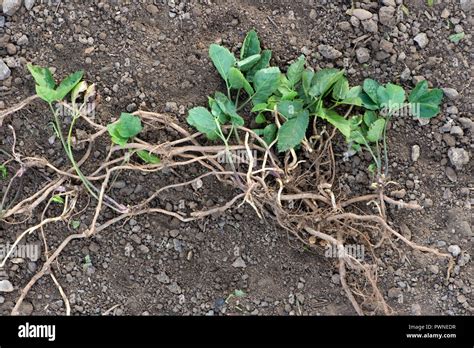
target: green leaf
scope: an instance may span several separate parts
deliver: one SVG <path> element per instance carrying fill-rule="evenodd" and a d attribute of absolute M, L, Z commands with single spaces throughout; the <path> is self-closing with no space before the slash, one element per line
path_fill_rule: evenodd
<path fill-rule="evenodd" d="M 362 90 L 359 96 L 360 99 L 363 107 L 370 110 L 378 110 L 379 108 L 379 107 L 378 103 L 376 103 L 363 91 Z"/>
<path fill-rule="evenodd" d="M 83 72 L 82 70 L 74 73 L 65 78 L 56 89 L 56 100 L 63 100 L 66 95 L 80 82 L 83 76 Z"/>
<path fill-rule="evenodd" d="M 261 112 L 256 116 L 255 121 L 258 124 L 263 124 L 267 122 L 266 117 L 265 119 L 265 114 L 262 112 Z"/>
<path fill-rule="evenodd" d="M 363 120 L 366 125 L 369 126 L 377 120 L 377 116 L 375 112 L 370 110 L 366 110 L 368 111 L 365 111 Z"/>
<path fill-rule="evenodd" d="M 370 142 L 375 142 L 379 141 L 382 137 L 383 131 L 385 124 L 385 119 L 381 118 L 379 118 L 369 126 L 369 128 L 367 132 L 367 140 Z"/>
<path fill-rule="evenodd" d="M 260 54 L 256 54 L 245 58 L 246 59 L 240 61 L 236 64 L 239 69 L 244 72 L 249 70 L 260 60 L 261 56 Z"/>
<path fill-rule="evenodd" d="M 355 86 L 350 88 L 345 97 L 340 103 L 343 104 L 359 106 L 362 106 L 362 100 L 360 97 L 360 95 L 362 91 L 362 87 L 360 86 Z"/>
<path fill-rule="evenodd" d="M 349 120 L 349 124 L 350 122 L 351 129 L 355 129 L 359 127 L 362 123 L 363 121 L 363 117 L 360 115 L 354 115 L 356 116 L 352 116 Z"/>
<path fill-rule="evenodd" d="M 271 59 L 272 53 L 272 51 L 268 50 L 263 50 L 261 54 L 261 58 L 260 59 L 250 70 L 246 72 L 246 77 L 249 82 L 253 82 L 253 79 L 257 71 L 268 67 Z"/>
<path fill-rule="evenodd" d="M 295 91 L 291 85 L 285 74 L 281 73 L 280 76 L 280 80 L 279 84 L 278 91 L 281 95 L 281 100 L 292 100 L 296 97 L 298 96 L 298 92 Z"/>
<path fill-rule="evenodd" d="M 247 34 L 244 40 L 241 50 L 240 55 L 241 55 L 241 59 L 244 59 L 251 56 L 256 54 L 260 54 L 261 50 L 260 43 L 258 36 L 255 30 L 250 30 Z"/>
<path fill-rule="evenodd" d="M 216 120 L 210 112 L 206 108 L 202 107 L 196 107 L 189 110 L 187 120 L 188 124 L 194 127 L 200 132 L 205 134 L 210 140 L 214 140 L 219 137 L 219 133 L 218 126 Z"/>
<path fill-rule="evenodd" d="M 408 100 L 410 102 L 414 102 L 424 95 L 428 90 L 428 82 L 425 80 L 421 80 L 423 81 L 418 82 L 414 89 L 413 89 L 409 95 Z"/>
<path fill-rule="evenodd" d="M 308 69 L 307 69 L 303 71 L 302 76 L 302 85 L 305 95 L 309 95 L 309 94 L 314 76 L 315 75 L 313 71 Z"/>
<path fill-rule="evenodd" d="M 280 77 L 280 71 L 278 67 L 271 67 L 260 70 L 255 74 L 253 83 L 254 83 L 255 94 L 252 101 L 254 105 L 261 103 L 266 102 L 269 96 L 278 89 L 279 85 Z"/>
<path fill-rule="evenodd" d="M 379 87 L 380 87 L 379 83 L 372 79 L 365 79 L 363 85 L 363 90 L 373 103 L 374 104 L 378 105 L 378 101 L 377 92 Z M 364 98 L 362 98 L 363 100 L 364 102 Z"/>
<path fill-rule="evenodd" d="M 371 174 L 375 174 L 377 167 L 377 166 L 374 162 L 372 163 L 368 166 L 368 170 Z"/>
<path fill-rule="evenodd" d="M 76 220 L 72 220 L 71 223 L 72 228 L 74 229 L 78 229 L 80 227 L 81 223 L 80 221 Z"/>
<path fill-rule="evenodd" d="M 34 79 L 36 84 L 37 85 L 45 87 L 49 89 L 54 89 L 56 85 L 53 77 L 51 72 L 48 68 L 44 68 L 39 66 L 36 66 L 32 64 L 28 64 L 27 67 Z"/>
<path fill-rule="evenodd" d="M 431 118 L 435 116 L 441 111 L 439 106 L 443 97 L 443 91 L 440 89 L 434 89 L 428 90 L 428 82 L 424 80 L 419 82 L 410 94 L 408 99 L 410 103 L 411 114 L 416 117 L 421 118 Z"/>
<path fill-rule="evenodd" d="M 337 100 L 344 100 L 349 92 L 349 84 L 347 78 L 343 77 L 339 79 L 338 79 L 334 86 L 332 93 L 333 98 Z"/>
<path fill-rule="evenodd" d="M 137 155 L 146 163 L 151 164 L 159 164 L 160 162 L 160 158 L 153 154 L 148 151 L 144 150 L 139 150 L 141 151 L 137 151 Z"/>
<path fill-rule="evenodd" d="M 284 100 L 291 101 L 297 97 L 298 96 L 298 92 L 293 90 L 284 90 L 282 93 L 281 100 Z"/>
<path fill-rule="evenodd" d="M 238 297 L 243 297 L 245 296 L 245 292 L 241 290 L 235 290 L 234 293 L 235 296 Z"/>
<path fill-rule="evenodd" d="M 287 76 L 290 88 L 294 87 L 302 78 L 303 70 L 304 72 L 305 60 L 305 56 L 301 55 L 295 62 L 290 65 L 287 72 Z"/>
<path fill-rule="evenodd" d="M 277 133 L 278 129 L 276 125 L 276 124 L 273 124 L 273 123 L 266 126 L 263 131 L 263 138 L 267 145 L 270 145 L 276 138 Z"/>
<path fill-rule="evenodd" d="M 35 85 L 36 93 L 40 98 L 48 103 L 51 103 L 57 100 L 58 100 L 56 91 L 45 86 L 39 85 Z"/>
<path fill-rule="evenodd" d="M 282 125 L 278 131 L 278 151 L 281 152 L 291 149 L 300 144 L 304 137 L 309 123 L 309 116 L 307 111 L 301 113 L 296 117 L 290 119 Z"/>
<path fill-rule="evenodd" d="M 142 129 L 141 119 L 137 116 L 132 115 L 128 113 L 121 113 L 119 121 L 117 124 L 117 131 L 119 135 L 123 138 L 127 138 L 128 139 L 134 137 L 140 133 Z"/>
<path fill-rule="evenodd" d="M 459 41 L 465 37 L 465 33 L 463 32 L 459 32 L 461 33 L 454 34 L 449 36 L 449 40 L 454 43 L 458 43 Z"/>
<path fill-rule="evenodd" d="M 1 166 L 0 164 L 0 176 L 3 180 L 4 179 L 7 177 L 8 173 L 6 166 L 2 164 Z"/>
<path fill-rule="evenodd" d="M 245 125 L 244 124 L 244 120 L 241 116 L 237 114 L 235 104 L 230 100 L 229 100 L 227 96 L 220 92 L 216 92 L 215 95 L 215 99 L 218 104 L 220 108 L 224 113 L 230 117 L 231 121 L 234 125 L 241 126 Z"/>
<path fill-rule="evenodd" d="M 377 96 L 379 107 L 387 110 L 390 112 L 400 109 L 405 101 L 405 92 L 403 88 L 397 85 L 388 82 L 385 86 L 379 86 L 377 90 Z"/>
<path fill-rule="evenodd" d="M 352 129 L 348 138 L 349 140 L 358 144 L 366 144 L 367 142 L 367 141 L 361 129 L 354 129 L 353 131 Z"/>
<path fill-rule="evenodd" d="M 108 125 L 107 124 L 107 129 L 113 143 L 117 144 L 123 147 L 127 143 L 128 139 L 121 136 L 118 130 L 119 126 L 119 124 L 117 123 L 113 123 Z"/>
<path fill-rule="evenodd" d="M 349 137 L 351 130 L 351 125 L 349 121 L 335 111 L 331 109 L 327 109 L 322 107 L 318 109 L 317 114 L 323 119 L 327 121 L 340 131 L 346 138 Z"/>
<path fill-rule="evenodd" d="M 220 123 L 223 124 L 227 123 L 230 119 L 230 117 L 223 112 L 214 98 L 210 97 L 208 97 L 209 105 L 212 115 L 216 118 L 217 118 Z"/>
<path fill-rule="evenodd" d="M 54 202 L 60 204 L 64 204 L 65 201 L 64 200 L 61 196 L 57 195 L 55 195 L 51 198 L 51 202 Z"/>
<path fill-rule="evenodd" d="M 241 71 L 234 67 L 232 67 L 229 71 L 229 84 L 230 88 L 236 89 L 240 89 L 243 88 L 249 96 L 253 95 L 254 91 L 252 87 L 248 81 L 245 78 Z"/>
<path fill-rule="evenodd" d="M 365 138 L 366 128 L 363 123 L 363 117 L 360 115 L 356 115 L 354 116 L 353 116 L 349 119 L 350 131 L 349 137 L 346 137 L 347 140 L 359 144 L 365 144 L 368 142 Z M 360 150 L 360 146 L 353 146 L 353 148 L 359 148 Z"/>
<path fill-rule="evenodd" d="M 296 117 L 303 109 L 303 101 L 301 100 L 296 100 L 294 101 L 281 101 L 277 103 L 277 111 L 283 115 L 284 117 L 288 119 Z"/>
<path fill-rule="evenodd" d="M 316 72 L 313 79 L 313 83 L 309 91 L 309 96 L 315 97 L 324 96 L 331 88 L 343 75 L 343 71 L 333 68 L 328 69 L 323 69 Z"/>
<path fill-rule="evenodd" d="M 262 111 L 268 109 L 268 107 L 267 103 L 259 103 L 261 104 L 256 104 L 251 110 L 251 112 L 257 112 Z"/>
<path fill-rule="evenodd" d="M 222 46 L 215 44 L 211 44 L 209 50 L 209 55 L 214 65 L 223 79 L 227 82 L 230 68 L 234 66 L 236 62 L 234 55 L 226 48 Z"/>

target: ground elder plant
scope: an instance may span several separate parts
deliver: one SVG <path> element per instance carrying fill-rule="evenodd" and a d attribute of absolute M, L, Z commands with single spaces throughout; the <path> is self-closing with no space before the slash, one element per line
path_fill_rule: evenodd
<path fill-rule="evenodd" d="M 23 289 L 11 313 L 17 314 L 22 302 L 36 281 L 49 274 L 61 295 L 69 315 L 71 310 L 67 295 L 55 277 L 55 261 L 64 249 L 76 239 L 88 238 L 132 217 L 147 214 L 160 214 L 187 223 L 225 212 L 237 206 L 248 204 L 260 218 L 272 221 L 301 245 L 302 250 L 311 249 L 321 256 L 330 247 L 343 289 L 357 314 L 391 314 L 391 310 L 377 286 L 377 270 L 386 248 L 398 250 L 403 255 L 400 244 L 447 260 L 447 279 L 453 264 L 451 256 L 407 239 L 390 222 L 390 212 L 385 206 L 411 210 L 423 210 L 421 206 L 388 197 L 383 190 L 397 178 L 388 179 L 388 126 L 394 117 L 430 118 L 437 116 L 443 95 L 440 89 L 429 89 L 426 81 L 420 82 L 408 93 L 400 86 L 391 83 L 383 84 L 367 78 L 360 86 L 351 86 L 343 70 L 333 68 L 314 70 L 309 67 L 304 56 L 297 57 L 287 68 L 271 66 L 271 51 L 262 49 L 257 33 L 253 30 L 246 35 L 238 57 L 223 46 L 210 44 L 209 55 L 225 87 L 208 98 L 208 104 L 190 109 L 187 118 L 190 131 L 171 115 L 142 111 L 121 114 L 118 119 L 105 126 L 94 121 L 87 106 L 91 99 L 98 103 L 94 86 L 85 83 L 82 72 L 73 73 L 57 86 L 49 69 L 28 65 L 35 81 L 36 95 L 0 113 L 0 123 L 39 98 L 49 104 L 54 129 L 69 161 L 58 168 L 44 158 L 28 156 L 16 147 L 15 129 L 9 125 L 13 138 L 10 152 L 4 150 L 7 160 L 0 165 L 0 179 L 9 183 L 2 199 L 0 220 L 5 224 L 30 223 L 28 228 L 15 239 L 12 249 L 28 234 L 38 233 L 45 246 L 44 264 Z M 222 205 L 189 212 L 186 207 L 168 211 L 159 195 L 184 187 L 206 190 L 212 177 L 234 190 L 235 196 Z M 373 159 L 369 169 L 373 174 L 372 191 L 362 196 L 352 195 L 341 188 L 337 169 L 336 154 L 348 161 L 358 151 L 368 151 Z M 140 202 L 117 203 L 125 198 L 111 189 L 111 182 L 120 175 L 150 175 L 144 197 Z M 202 173 L 188 180 L 165 186 L 154 174 L 185 167 L 201 166 Z M 20 185 L 33 168 L 47 169 L 43 186 L 26 198 Z M 49 234 L 61 226 L 72 231 L 55 250 L 49 250 L 47 227 L 54 225 Z M 99 160 L 88 160 L 93 147 L 105 145 L 106 154 Z M 366 251 L 363 257 L 355 257 L 344 250 L 359 245 Z M 73 136 L 76 124 L 88 135 L 80 141 Z M 335 154 L 332 144 L 343 141 L 345 153 Z M 91 207 L 93 215 L 79 221 L 76 216 Z M 147 141 L 149 134 L 160 132 L 161 142 Z M 0 262 L 0 267 L 4 267 L 11 255 L 11 250 Z M 18 186 L 14 197 L 8 195 L 9 187 Z M 235 166 L 242 153 L 246 153 L 246 160 Z M 85 151 L 77 151 L 80 144 L 85 144 Z M 40 215 L 40 222 L 32 218 Z M 113 121 L 115 115 L 106 115 Z"/>
<path fill-rule="evenodd" d="M 213 43 L 209 49 L 209 55 L 226 86 L 226 94 L 216 91 L 214 97 L 209 97 L 209 108 L 197 107 L 190 109 L 187 122 L 212 140 L 221 139 L 227 146 L 229 138 L 222 131 L 222 125 L 231 124 L 231 133 L 245 124 L 242 109 L 250 102 L 252 106 L 249 118 L 261 127 L 252 130 L 261 136 L 270 147 L 274 141 L 279 152 L 291 151 L 302 146 L 308 147 L 309 140 L 317 139 L 316 122 L 318 118 L 334 126 L 345 138 L 349 146 L 348 156 L 364 149 L 370 152 L 374 161 L 368 168 L 371 173 L 376 173 L 379 180 L 387 176 L 388 160 L 386 133 L 388 123 L 394 115 L 404 115 L 402 111 L 407 109 L 411 116 L 419 118 L 430 118 L 437 115 L 443 95 L 442 90 L 438 89 L 429 90 L 427 81 L 420 81 L 406 99 L 406 91 L 400 86 L 390 83 L 383 85 L 372 79 L 366 79 L 361 86 L 350 86 L 343 70 L 331 68 L 315 71 L 306 67 L 306 61 L 303 55 L 287 68 L 287 73 L 282 73 L 278 67 L 270 67 L 271 50 L 262 50 L 256 31 L 252 30 L 246 36 L 238 59 L 226 48 Z M 383 139 L 383 150 L 379 144 Z M 242 99 L 242 94 L 246 94 L 246 98 Z M 313 130 L 309 127 L 312 122 Z"/>

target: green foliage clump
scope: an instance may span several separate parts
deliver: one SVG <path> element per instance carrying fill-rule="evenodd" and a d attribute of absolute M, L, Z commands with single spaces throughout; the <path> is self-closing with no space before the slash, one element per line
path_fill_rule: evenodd
<path fill-rule="evenodd" d="M 379 142 L 383 139 L 386 159 L 386 143 L 385 134 L 388 121 L 392 116 L 401 114 L 405 110 L 412 116 L 418 118 L 431 118 L 438 114 L 443 94 L 440 89 L 429 89 L 426 81 L 419 82 L 408 96 L 402 87 L 391 83 L 383 85 L 372 79 L 366 79 L 361 86 L 350 86 L 343 70 L 332 68 L 315 71 L 307 66 L 304 54 L 297 58 L 287 69 L 286 73 L 281 72 L 279 68 L 270 66 L 271 50 L 261 50 L 259 38 L 255 30 L 251 30 L 246 36 L 241 48 L 239 60 L 225 47 L 215 44 L 210 44 L 209 55 L 219 74 L 225 82 L 226 93 L 216 91 L 213 97 L 208 97 L 208 108 L 200 106 L 189 110 L 187 122 L 212 140 L 221 139 L 227 144 L 228 139 L 224 135 L 221 126 L 229 123 L 233 130 L 246 123 L 241 113 L 246 105 L 251 104 L 250 111 L 260 128 L 252 129 L 270 145 L 275 143 L 279 152 L 291 150 L 299 147 L 306 139 L 310 123 L 318 117 L 338 129 L 345 138 L 351 149 L 357 151 L 364 147 L 371 152 L 375 161 L 373 165 L 381 171 L 382 166 L 379 146 Z"/>

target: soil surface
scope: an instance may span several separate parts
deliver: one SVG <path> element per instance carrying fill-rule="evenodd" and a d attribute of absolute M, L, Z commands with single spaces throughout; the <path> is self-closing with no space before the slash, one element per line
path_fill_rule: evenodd
<path fill-rule="evenodd" d="M 474 147 L 472 30 L 474 9 L 471 1 L 444 1 L 429 8 L 425 1 L 391 0 L 354 2 L 355 7 L 367 10 L 370 18 L 347 15 L 351 1 L 299 0 L 185 1 L 38 1 L 28 10 L 24 4 L 12 15 L 0 14 L 0 58 L 10 72 L 0 80 L 0 109 L 8 108 L 34 93 L 34 83 L 27 72 L 26 62 L 55 68 L 56 79 L 83 68 L 87 80 L 97 84 L 101 99 L 94 121 L 107 125 L 124 111 L 147 110 L 170 113 L 184 124 L 188 108 L 207 103 L 207 96 L 224 87 L 207 54 L 208 46 L 215 41 L 236 52 L 247 31 L 255 27 L 265 48 L 273 50 L 273 64 L 283 67 L 303 53 L 313 68 L 344 67 L 352 85 L 370 77 L 384 83 L 391 81 L 410 89 L 421 79 L 427 79 L 431 86 L 446 89 L 441 114 L 424 125 L 408 117 L 395 119 L 389 132 L 390 169 L 394 198 L 417 202 L 426 208 L 419 212 L 391 209 L 387 212 L 393 227 L 415 242 L 454 254 L 456 263 L 450 278 L 446 283 L 447 261 L 412 250 L 398 241 L 393 241 L 403 255 L 387 243 L 377 271 L 381 292 L 397 314 L 472 315 L 474 274 L 471 258 L 473 248 L 472 211 L 474 187 L 472 151 Z M 186 315 L 351 315 L 355 314 L 339 283 L 335 259 L 325 257 L 324 249 L 308 251 L 270 219 L 260 220 L 250 206 L 244 205 L 191 224 L 157 215 L 141 216 L 116 225 L 88 240 L 72 241 L 52 267 L 70 302 L 73 315 L 160 315 L 167 314 Z M 12 134 L 7 125 L 13 125 L 17 136 L 17 152 L 46 158 L 59 167 L 68 165 L 59 141 L 55 139 L 47 107 L 38 101 L 4 120 L 0 130 L 0 149 L 11 151 Z M 170 211 L 195 210 L 225 203 L 235 195 L 234 189 L 208 177 L 201 188 L 176 189 L 161 196 L 154 204 Z M 195 167 L 146 175 L 119 175 L 109 193 L 126 204 L 146 197 L 156 188 L 196 177 L 202 170 Z M 0 270 L 0 282 L 12 284 L 13 289 L 0 289 L 0 313 L 8 316 L 21 290 L 44 262 L 43 256 L 37 260 L 17 258 Z M 350 197 L 369 192 L 368 157 L 359 154 L 347 162 L 342 161 L 344 146 L 342 137 L 334 149 L 338 160 L 338 181 Z M 44 276 L 31 290 L 21 308 L 23 314 L 63 315 L 66 309 L 60 294 L 49 276 Z M 32 223 L 39 223 L 40 208 L 28 222 L 11 225 L 0 221 L 0 245 L 10 243 Z M 44 228 L 50 250 L 54 249 L 74 228 L 61 221 Z M 42 186 L 50 172 L 30 171 L 19 196 L 26 197 Z M 94 146 L 92 167 L 107 156 L 106 138 Z M 76 216 L 81 231 L 91 219 L 94 209 L 83 204 L 86 209 Z M 462 165 L 447 153 L 464 150 L 472 159 Z M 28 236 L 26 242 L 44 247 L 38 231 Z M 330 57 L 319 45 L 329 45 L 343 55 Z M 155 141 L 167 135 L 149 131 L 146 136 Z M 466 32 L 457 44 L 449 40 L 450 35 Z M 419 158 L 412 158 L 413 146 L 419 146 Z M 48 211 L 48 217 L 60 213 L 59 206 Z M 243 297 L 229 296 L 237 290 L 243 290 Z M 98 223 L 114 215 L 107 211 Z M 7 181 L 0 181 L 1 190 L 5 190 Z M 22 1 L 2 0 L 4 4 Z M 0 163 L 6 159 L 0 152 Z"/>

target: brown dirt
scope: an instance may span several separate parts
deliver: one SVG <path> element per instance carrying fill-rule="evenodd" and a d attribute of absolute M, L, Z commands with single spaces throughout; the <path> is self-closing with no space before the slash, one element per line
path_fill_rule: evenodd
<path fill-rule="evenodd" d="M 405 201 L 415 200 L 428 207 L 418 213 L 392 209 L 388 217 L 395 227 L 416 242 L 446 250 L 449 245 L 458 244 L 463 251 L 449 283 L 444 283 L 446 262 L 413 251 L 398 243 L 406 256 L 405 261 L 387 244 L 379 269 L 379 285 L 388 302 L 398 314 L 471 314 L 473 268 L 468 256 L 472 249 L 472 232 L 451 226 L 463 220 L 471 225 L 469 189 L 473 188 L 473 160 L 457 173 L 457 182 L 451 182 L 445 175 L 448 147 L 438 128 L 446 123 L 448 106 L 457 106 L 459 117 L 472 118 L 472 91 L 468 88 L 471 38 L 455 46 L 446 39 L 452 32 L 439 16 L 444 7 L 450 8 L 452 18 L 460 18 L 466 30 L 473 17 L 452 2 L 429 9 L 421 1 L 405 2 L 411 14 L 400 22 L 430 33 L 430 44 L 424 49 L 414 48 L 412 29 L 408 29 L 409 39 L 393 36 L 393 31 L 379 23 L 379 33 L 370 33 L 365 44 L 372 52 L 372 60 L 360 65 L 355 57 L 353 40 L 367 33 L 360 29 L 341 30 L 341 22 L 348 21 L 348 2 L 304 1 L 248 1 L 187 2 L 181 14 L 189 13 L 191 19 L 169 18 L 169 5 L 156 5 L 157 12 L 145 5 L 102 6 L 72 1 L 64 2 L 57 8 L 38 3 L 30 13 L 23 8 L 13 17 L 7 17 L 7 25 L 2 31 L 15 43 L 22 32 L 30 40 L 15 56 L 23 60 L 0 92 L 7 107 L 34 93 L 33 84 L 23 65 L 25 61 L 56 68 L 56 77 L 84 68 L 88 81 L 96 82 L 102 97 L 96 121 L 106 125 L 125 110 L 143 109 L 174 114 L 184 125 L 187 108 L 206 104 L 207 96 L 223 87 L 207 56 L 208 45 L 217 41 L 237 52 L 247 30 L 256 28 L 264 47 L 273 50 L 273 63 L 283 66 L 301 54 L 303 46 L 310 51 L 309 64 L 315 68 L 346 65 L 351 83 L 355 84 L 369 76 L 383 82 L 400 82 L 400 74 L 409 66 L 413 76 L 423 76 L 435 86 L 454 88 L 461 93 L 458 99 L 444 101 L 442 114 L 424 127 L 413 120 L 397 120 L 390 134 L 392 179 L 407 190 Z M 324 250 L 308 251 L 270 220 L 260 221 L 250 207 L 243 206 L 196 223 L 188 223 L 153 215 L 142 216 L 112 227 L 90 240 L 72 242 L 58 259 L 54 271 L 71 301 L 73 314 L 99 315 L 117 304 L 112 314 L 243 314 L 340 315 L 355 314 L 338 281 L 335 260 L 324 257 Z M 58 141 L 53 145 L 47 143 L 54 131 L 45 125 L 50 121 L 47 108 L 38 102 L 12 116 L 0 129 L 0 147 L 7 150 L 12 136 L 5 124 L 13 124 L 19 139 L 18 150 L 25 154 L 43 156 L 60 165 L 66 163 Z M 184 189 L 161 196 L 155 205 L 178 211 L 181 200 L 189 210 L 221 204 L 232 198 L 233 190 L 209 178 L 200 190 Z M 117 181 L 126 183 L 111 190 L 113 197 L 122 197 L 124 203 L 146 197 L 152 189 L 197 176 L 199 168 L 150 175 L 120 175 Z M 35 314 L 65 314 L 65 308 L 59 293 L 49 277 L 44 277 L 30 291 L 24 311 Z M 367 160 L 362 156 L 347 163 L 339 162 L 339 183 L 352 195 L 368 192 Z M 9 264 L 0 274 L 0 279 L 7 278 L 20 290 L 43 261 L 26 261 L 17 265 Z M 45 229 L 50 247 L 56 246 L 72 231 L 62 222 Z M 8 225 L 0 222 L 0 243 L 11 242 L 28 224 Z M 320 56 L 316 48 L 322 43 L 331 45 L 345 54 L 341 59 L 331 63 Z M 44 180 L 39 172 L 30 172 L 24 185 L 23 198 L 35 191 Z M 380 40 L 391 35 L 395 51 L 384 59 L 375 59 Z M 15 292 L 0 295 L 0 313 L 9 314 L 19 293 Z M 472 148 L 473 131 L 465 130 L 463 136 L 453 138 L 457 147 Z M 95 162 L 104 158 L 107 144 L 105 140 L 94 147 Z M 409 159 L 413 144 L 421 145 L 421 157 L 415 164 Z M 238 300 L 223 301 L 236 289 L 243 289 L 246 295 Z M 81 229 L 91 218 L 92 206 L 80 215 Z M 245 262 L 245 268 L 236 268 L 231 265 L 240 256 Z M 90 255 L 93 267 L 83 270 L 85 255 Z M 159 139 L 168 135 L 148 132 L 149 139 Z M 402 52 L 406 53 L 406 60 L 389 61 Z M 41 243 L 38 236 L 30 235 L 27 243 Z M 341 138 L 335 152 L 340 155 L 344 150 Z M 376 14 L 378 5 L 363 5 Z M 434 64 L 429 57 L 439 57 L 443 62 Z M 407 87 L 413 87 L 411 79 L 401 83 Z M 85 54 L 84 49 L 94 46 L 92 54 Z M 80 43 L 91 36 L 93 43 Z M 426 19 L 425 10 L 436 20 Z"/>

